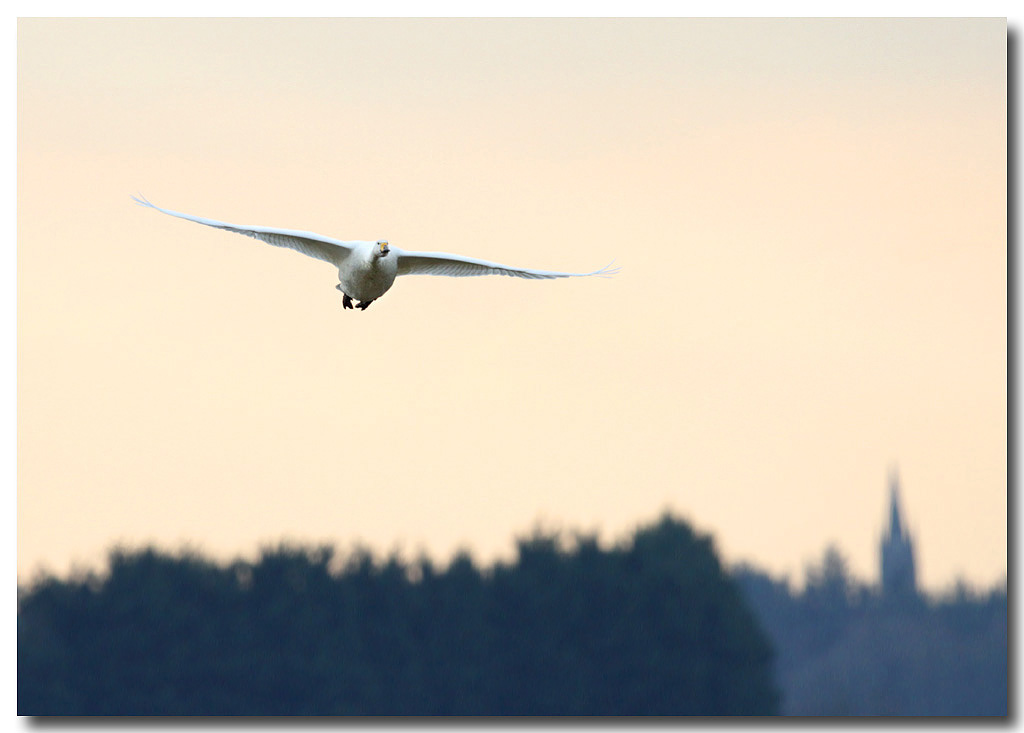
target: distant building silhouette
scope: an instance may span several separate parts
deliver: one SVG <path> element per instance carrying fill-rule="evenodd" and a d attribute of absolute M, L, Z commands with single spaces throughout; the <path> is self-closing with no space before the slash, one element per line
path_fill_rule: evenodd
<path fill-rule="evenodd" d="M 890 472 L 889 484 L 890 488 L 890 506 L 888 527 L 881 540 L 881 576 L 883 597 L 902 598 L 917 595 L 913 541 L 901 517 L 899 502 L 899 481 L 897 472 L 893 468 Z"/>

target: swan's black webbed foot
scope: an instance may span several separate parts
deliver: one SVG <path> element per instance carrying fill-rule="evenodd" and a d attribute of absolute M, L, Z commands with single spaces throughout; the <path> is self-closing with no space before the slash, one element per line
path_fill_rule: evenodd
<path fill-rule="evenodd" d="M 358 303 L 353 306 L 353 299 L 346 293 L 342 289 L 341 283 L 335 286 L 337 290 L 343 294 L 343 308 L 348 309 L 358 308 L 364 310 L 373 302 L 372 300 Z"/>
<path fill-rule="evenodd" d="M 337 290 L 343 294 L 343 307 L 346 309 L 353 309 L 353 302 L 350 296 L 343 291 L 340 283 L 335 286 Z"/>

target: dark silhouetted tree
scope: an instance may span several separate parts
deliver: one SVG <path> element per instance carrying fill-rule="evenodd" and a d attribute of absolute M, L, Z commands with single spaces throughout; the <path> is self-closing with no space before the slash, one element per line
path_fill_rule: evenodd
<path fill-rule="evenodd" d="M 579 715 L 766 714 L 776 713 L 778 696 L 771 677 L 771 650 L 735 584 L 722 570 L 710 540 L 667 515 L 620 545 L 603 550 L 592 536 L 567 537 L 540 532 L 519 541 L 517 561 L 482 571 L 463 553 L 442 570 L 423 559 L 411 565 L 394 556 L 379 562 L 362 550 L 337 561 L 331 548 L 276 547 L 264 549 L 258 562 L 219 566 L 192 554 L 172 556 L 151 549 L 113 552 L 105 577 L 42 578 L 18 593 L 18 707 L 21 714 L 472 715 L 501 714 Z"/>

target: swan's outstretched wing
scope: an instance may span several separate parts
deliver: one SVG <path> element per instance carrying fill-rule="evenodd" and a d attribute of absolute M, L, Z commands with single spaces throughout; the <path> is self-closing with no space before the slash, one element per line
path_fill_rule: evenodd
<path fill-rule="evenodd" d="M 617 273 L 620 268 L 609 265 L 596 271 L 585 273 L 573 273 L 512 267 L 484 260 L 439 252 L 417 252 L 407 251 L 392 247 L 392 251 L 398 256 L 398 275 L 407 275 L 416 274 L 460 277 L 494 275 L 500 275 L 530 279 L 553 279 L 558 278 L 596 276 L 608 277 Z"/>
<path fill-rule="evenodd" d="M 156 206 L 144 198 L 131 196 L 138 204 L 155 209 L 166 214 L 209 226 L 248 236 L 275 246 L 289 248 L 310 256 L 338 266 L 354 247 L 351 243 L 324 237 L 311 232 L 289 230 L 255 226 L 239 226 L 169 210 Z"/>

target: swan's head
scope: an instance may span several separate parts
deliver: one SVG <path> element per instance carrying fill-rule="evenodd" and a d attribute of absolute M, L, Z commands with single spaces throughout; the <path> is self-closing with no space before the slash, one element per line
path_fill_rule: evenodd
<path fill-rule="evenodd" d="M 387 256 L 390 250 L 388 242 L 384 240 L 378 240 L 376 243 L 377 247 L 374 251 L 374 256 L 382 258 Z"/>

